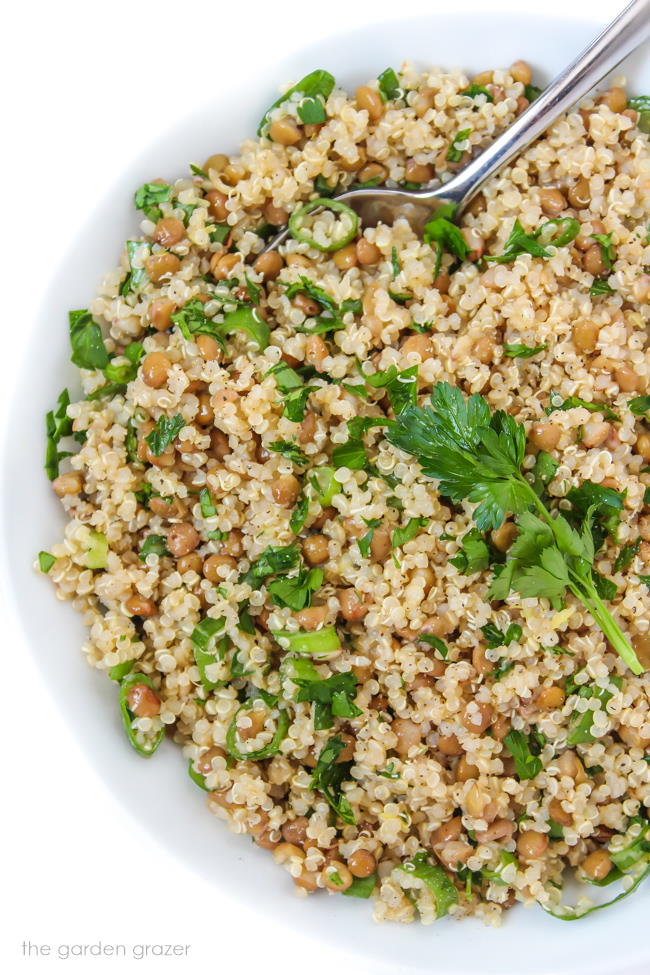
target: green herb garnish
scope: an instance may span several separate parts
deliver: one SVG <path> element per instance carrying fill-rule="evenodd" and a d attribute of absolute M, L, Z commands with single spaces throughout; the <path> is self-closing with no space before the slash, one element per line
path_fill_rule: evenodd
<path fill-rule="evenodd" d="M 539 346 L 532 347 L 516 343 L 514 344 L 504 344 L 503 347 L 504 355 L 510 358 L 521 358 L 528 359 L 546 350 L 548 346 L 546 344 Z"/>
<path fill-rule="evenodd" d="M 458 148 L 459 144 L 467 140 L 472 131 L 471 128 L 466 128 L 457 133 L 450 144 L 446 156 L 446 160 L 452 162 L 456 163 L 461 161 L 464 151 Z"/>
<path fill-rule="evenodd" d="M 527 598 L 546 598 L 556 607 L 560 607 L 568 591 L 585 606 L 626 665 L 638 675 L 643 669 L 632 647 L 601 598 L 592 575 L 595 550 L 592 532 L 592 511 L 588 511 L 578 530 L 562 514 L 551 512 L 526 479 L 521 469 L 526 451 L 526 434 L 524 426 L 502 411 L 491 412 L 488 403 L 476 393 L 466 401 L 460 390 L 445 383 L 436 383 L 431 398 L 432 407 L 408 406 L 389 426 L 386 435 L 390 442 L 418 458 L 424 474 L 439 481 L 439 492 L 455 502 L 470 501 L 478 505 L 473 514 L 476 525 L 482 531 L 500 526 L 508 512 L 515 514 L 518 533 L 503 565 L 496 568 L 489 592 L 490 598 L 504 600 L 512 590 Z"/>
<path fill-rule="evenodd" d="M 336 736 L 329 740 L 319 755 L 310 786 L 322 794 L 332 809 L 343 822 L 351 825 L 355 825 L 355 818 L 349 802 L 342 791 L 342 783 L 348 776 L 353 763 L 336 761 L 347 744 L 340 738 Z"/>
<path fill-rule="evenodd" d="M 164 415 L 159 418 L 154 428 L 145 438 L 153 455 L 158 456 L 172 443 L 182 428 L 186 425 L 184 418 L 179 414 L 174 415 L 171 419 Z"/>

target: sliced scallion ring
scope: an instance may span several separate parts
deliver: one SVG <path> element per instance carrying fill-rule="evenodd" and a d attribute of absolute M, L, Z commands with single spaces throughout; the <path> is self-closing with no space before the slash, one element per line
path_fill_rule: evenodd
<path fill-rule="evenodd" d="M 129 741 L 133 748 L 143 757 L 150 757 L 160 745 L 165 735 L 165 728 L 164 724 L 145 733 L 135 726 L 137 715 L 130 709 L 128 696 L 131 689 L 140 684 L 154 690 L 153 682 L 149 676 L 139 673 L 135 673 L 127 676 L 121 681 L 119 695 L 119 705 L 125 730 Z"/>
<path fill-rule="evenodd" d="M 279 750 L 280 745 L 286 736 L 289 726 L 289 718 L 286 710 L 280 709 L 278 714 L 276 731 L 269 743 L 262 748 L 249 752 L 241 751 L 237 744 L 238 738 L 237 717 L 243 711 L 250 710 L 253 706 L 254 701 L 247 701 L 237 711 L 228 728 L 226 735 L 226 746 L 230 755 L 240 761 L 255 761 L 268 758 L 276 754 Z"/>
<path fill-rule="evenodd" d="M 292 213 L 288 224 L 290 233 L 297 240 L 307 244 L 323 252 L 332 252 L 340 249 L 352 241 L 356 235 L 359 224 L 359 217 L 353 209 L 338 200 L 319 197 L 300 207 Z M 305 226 L 306 218 L 316 210 L 329 210 L 341 215 L 335 226 L 339 233 L 331 242 L 325 243 L 315 239 L 310 230 Z"/>
<path fill-rule="evenodd" d="M 323 508 L 329 507 L 335 495 L 341 492 L 341 484 L 335 477 L 335 469 L 327 465 L 323 465 L 313 469 L 311 472 L 310 483 L 314 489 L 316 498 Z"/>

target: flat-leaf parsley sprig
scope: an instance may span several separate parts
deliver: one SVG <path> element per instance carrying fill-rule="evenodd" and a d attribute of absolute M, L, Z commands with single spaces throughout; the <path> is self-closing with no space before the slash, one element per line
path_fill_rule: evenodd
<path fill-rule="evenodd" d="M 496 568 L 489 592 L 490 598 L 504 600 L 512 590 L 524 597 L 548 598 L 554 607 L 560 607 L 568 590 L 586 607 L 610 643 L 633 673 L 638 674 L 644 671 L 633 649 L 600 596 L 592 574 L 595 552 L 592 523 L 597 512 L 597 504 L 588 508 L 577 527 L 573 527 L 559 512 L 549 510 L 522 473 L 527 440 L 524 426 L 502 410 L 492 412 L 483 396 L 474 394 L 466 401 L 459 389 L 440 381 L 433 389 L 430 407 L 407 406 L 388 427 L 386 435 L 390 442 L 418 459 L 424 474 L 438 481 L 440 493 L 457 503 L 464 500 L 478 504 L 472 516 L 480 531 L 499 528 L 508 512 L 514 514 L 519 531 L 504 563 Z"/>

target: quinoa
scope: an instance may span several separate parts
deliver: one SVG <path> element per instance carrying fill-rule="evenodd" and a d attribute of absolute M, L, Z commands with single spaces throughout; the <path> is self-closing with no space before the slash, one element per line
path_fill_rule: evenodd
<path fill-rule="evenodd" d="M 266 234 L 309 200 L 371 178 L 395 187 L 415 174 L 443 182 L 515 118 L 532 98 L 522 64 L 488 74 L 473 97 L 465 74 L 403 64 L 393 97 L 380 99 L 376 80 L 352 97 L 335 86 L 323 101 L 325 122 L 303 124 L 297 95 L 271 109 L 263 135 L 245 142 L 236 157 L 213 157 L 191 177 L 151 184 L 140 228 L 88 308 L 121 383 L 99 369 L 80 370 L 84 397 L 61 408 L 81 446 L 53 482 L 69 520 L 45 567 L 60 599 L 70 600 L 89 628 L 83 650 L 90 665 L 121 682 L 123 712 L 132 743 L 148 754 L 166 733 L 179 745 L 211 808 L 236 833 L 248 833 L 286 868 L 298 892 L 373 892 L 375 919 L 429 923 L 438 916 L 445 883 L 452 917 L 475 915 L 494 925 L 515 902 L 553 907 L 564 867 L 599 866 L 635 832 L 650 803 L 648 679 L 628 672 L 583 607 L 570 596 L 562 610 L 534 597 L 487 601 L 488 572 L 463 573 L 455 558 L 472 523 L 472 505 L 443 498 L 416 461 L 386 440 L 380 423 L 392 415 L 384 387 L 365 382 L 367 374 L 417 367 L 417 403 L 425 404 L 434 384 L 444 380 L 515 416 L 559 464 L 546 491 L 561 505 L 571 487 L 588 480 L 624 493 L 619 545 L 633 545 L 627 566 L 615 564 L 617 547 L 607 541 L 595 564 L 617 586 L 612 608 L 644 664 L 650 662 L 649 589 L 640 578 L 650 560 L 650 521 L 645 506 L 650 439 L 628 400 L 649 387 L 650 146 L 636 114 L 608 97 L 585 101 L 485 186 L 460 221 L 470 252 L 462 262 L 422 240 L 405 219 L 360 229 L 345 249 L 322 250 L 290 235 L 275 258 L 258 258 Z M 516 218 L 530 235 L 549 217 L 548 189 L 559 190 L 559 215 L 580 221 L 580 236 L 542 258 L 523 253 L 503 265 L 482 258 L 502 254 Z M 533 743 L 540 771 L 522 779 L 504 739 L 513 730 Z M 310 237 L 323 246 L 351 228 L 329 209 L 311 216 Z M 301 631 L 317 641 L 332 632 L 333 648 L 320 656 L 295 655 L 291 635 Z M 580 405 L 546 415 L 551 395 L 607 404 L 620 423 Z M 196 321 L 219 321 L 239 311 L 247 326 L 219 335 L 182 320 L 193 308 Z M 616 253 L 611 267 L 596 267 L 601 293 L 594 293 L 595 234 L 607 235 Z M 592 710 L 591 740 L 568 747 L 571 716 Z M 174 435 L 159 453 L 151 446 L 162 417 L 175 423 Z M 515 633 L 507 645 L 488 647 L 484 626 Z M 262 571 L 271 549 L 292 560 L 290 567 Z M 508 357 L 504 348 L 518 344 L 541 350 L 528 358 Z M 579 696 L 585 684 L 608 690 L 609 699 Z M 358 417 L 371 419 L 346 453 Z M 305 387 L 302 401 L 291 411 L 287 399 Z"/>

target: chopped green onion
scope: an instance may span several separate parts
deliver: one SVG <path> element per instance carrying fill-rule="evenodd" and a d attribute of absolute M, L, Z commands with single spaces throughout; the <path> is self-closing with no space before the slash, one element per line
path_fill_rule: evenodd
<path fill-rule="evenodd" d="M 347 245 L 356 235 L 359 224 L 359 217 L 349 206 L 337 200 L 319 197 L 300 207 L 292 213 L 288 224 L 291 235 L 297 240 L 324 252 L 330 252 L 338 250 Z M 329 243 L 323 243 L 316 241 L 309 231 L 305 229 L 305 220 L 313 211 L 322 210 L 328 210 L 341 214 L 339 221 L 340 236 Z"/>
<path fill-rule="evenodd" d="M 273 636 L 280 644 L 286 652 L 317 657 L 326 657 L 338 651 L 341 645 L 337 632 L 333 625 L 319 630 L 290 632 L 280 630 L 272 631 Z"/>

